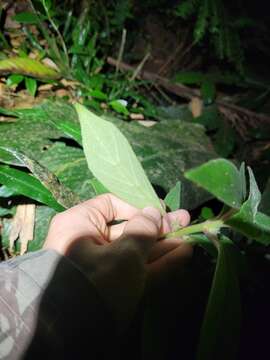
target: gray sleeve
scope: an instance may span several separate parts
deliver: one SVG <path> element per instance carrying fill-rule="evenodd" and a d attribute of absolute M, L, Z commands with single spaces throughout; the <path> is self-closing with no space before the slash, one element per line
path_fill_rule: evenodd
<path fill-rule="evenodd" d="M 47 359 L 51 358 L 64 359 L 79 359 L 84 352 L 89 352 L 90 346 L 91 359 L 99 359 L 106 358 L 106 353 L 110 348 L 110 342 L 106 342 L 106 347 L 102 346 L 104 334 L 113 334 L 113 324 L 110 316 L 92 284 L 69 260 L 50 250 L 41 250 L 4 262 L 0 264 L 0 359 Z"/>

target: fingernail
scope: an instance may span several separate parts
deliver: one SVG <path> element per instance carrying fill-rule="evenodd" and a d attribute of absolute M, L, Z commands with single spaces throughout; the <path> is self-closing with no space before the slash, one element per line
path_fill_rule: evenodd
<path fill-rule="evenodd" d="M 161 216 L 160 211 L 153 207 L 147 207 L 143 209 L 142 212 L 144 215 L 149 216 L 155 220 L 159 225 L 160 227 L 161 223 Z"/>

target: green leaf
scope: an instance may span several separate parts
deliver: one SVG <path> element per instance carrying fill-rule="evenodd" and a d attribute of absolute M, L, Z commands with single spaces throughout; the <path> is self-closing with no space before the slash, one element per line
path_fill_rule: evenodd
<path fill-rule="evenodd" d="M 213 82 L 209 80 L 204 80 L 201 87 L 201 93 L 204 103 L 207 105 L 211 104 L 214 100 L 216 95 L 216 88 L 214 82 Z"/>
<path fill-rule="evenodd" d="M 83 106 L 77 103 L 75 107 L 77 111 L 81 125 L 82 138 L 84 151 L 88 164 L 89 168 L 96 178 L 111 192 L 132 205 L 141 208 L 148 206 L 153 206 L 159 209 L 163 213 L 164 211 L 159 200 L 150 183 L 141 165 L 133 151 L 128 141 L 115 125 L 97 116 L 88 110 Z"/>
<path fill-rule="evenodd" d="M 171 211 L 174 211 L 180 208 L 181 206 L 181 183 L 179 180 L 176 184 L 169 192 L 166 196 L 164 200 L 165 204 L 168 206 Z"/>
<path fill-rule="evenodd" d="M 4 185 L 0 187 L 0 198 L 3 197 L 1 198 L 6 198 L 16 195 L 17 195 L 19 194 L 15 191 L 9 188 Z"/>
<path fill-rule="evenodd" d="M 249 238 L 257 241 L 265 245 L 270 245 L 270 217 L 260 212 L 257 212 L 254 221 L 250 221 L 250 217 L 249 216 L 246 218 L 244 213 L 240 210 L 237 214 L 226 221 L 226 224 L 230 226 L 237 231 Z"/>
<path fill-rule="evenodd" d="M 205 79 L 205 75 L 203 73 L 190 71 L 186 71 L 186 72 L 177 73 L 174 79 L 175 82 L 184 84 L 188 84 L 192 85 L 195 84 L 199 84 Z"/>
<path fill-rule="evenodd" d="M 231 360 L 236 359 L 240 332 L 241 318 L 241 303 L 239 285 L 239 281 L 237 271 L 239 254 L 232 242 L 223 237 L 223 241 L 219 242 L 218 258 L 215 272 L 201 330 L 196 360 Z"/>
<path fill-rule="evenodd" d="M 112 108 L 114 110 L 118 113 L 128 116 L 129 114 L 129 113 L 128 109 L 124 105 L 119 102 L 119 100 L 115 100 L 110 102 L 109 103 L 109 104 Z"/>
<path fill-rule="evenodd" d="M 57 211 L 63 211 L 64 209 L 53 197 L 49 191 L 41 184 L 39 180 L 28 174 L 19 170 L 15 169 L 9 167 L 4 165 L 0 165 L 0 183 L 6 186 L 12 190 L 18 193 L 28 197 L 35 200 L 39 202 L 47 205 Z"/>
<path fill-rule="evenodd" d="M 94 190 L 96 195 L 100 195 L 106 193 L 108 193 L 109 192 L 102 183 L 95 178 L 92 178 L 90 181 L 90 183 Z"/>
<path fill-rule="evenodd" d="M 19 85 L 18 84 L 20 83 L 24 80 L 24 76 L 22 75 L 17 74 L 13 74 L 8 77 L 6 82 L 7 86 Z"/>
<path fill-rule="evenodd" d="M 241 206 L 239 213 L 241 212 L 244 217 L 248 220 L 253 222 L 255 219 L 258 209 L 259 204 L 261 200 L 261 194 L 258 188 L 252 169 L 248 166 L 249 178 L 249 183 L 250 187 L 249 196 L 248 200 Z"/>
<path fill-rule="evenodd" d="M 211 198 L 211 195 L 184 178 L 184 172 L 189 168 L 198 166 L 212 158 L 218 157 L 213 149 L 202 125 L 188 123 L 181 120 L 176 116 L 167 120 L 167 116 L 161 117 L 159 122 L 151 128 L 147 128 L 136 122 L 125 122 L 111 115 L 106 115 L 105 119 L 116 125 L 128 140 L 142 164 L 151 183 L 163 189 L 167 193 L 180 179 L 185 190 L 182 194 L 182 208 L 193 209 Z M 73 106 L 64 101 L 47 101 L 31 109 L 25 109 L 7 110 L 0 107 L 0 112 L 8 116 L 19 117 L 18 121 L 10 123 L 4 122 L 0 123 L 0 145 L 14 148 L 25 153 L 28 157 L 36 159 L 54 173 L 67 186 L 80 195 L 80 199 L 86 199 L 94 195 L 88 181 L 92 176 L 88 169 L 82 149 L 74 146 L 66 146 L 63 142 L 63 137 L 69 136 L 66 132 L 57 130 L 55 123 L 69 122 L 79 127 L 77 114 Z"/>
<path fill-rule="evenodd" d="M 12 58 L 5 59 L 0 61 L 0 74 L 4 75 L 12 73 L 13 74 L 19 74 L 27 76 L 30 76 L 41 79 L 57 79 L 62 76 L 60 73 L 50 67 L 47 66 L 40 62 L 40 61 L 25 57 L 10 57 Z"/>
<path fill-rule="evenodd" d="M 216 151 L 220 156 L 224 157 L 228 157 L 233 151 L 235 144 L 235 131 L 232 129 L 233 128 L 224 122 L 223 122 L 219 124 L 218 132 L 217 130 L 216 134 L 213 137 L 213 141 L 214 147 Z"/>
<path fill-rule="evenodd" d="M 23 24 L 39 24 L 40 20 L 36 14 L 29 12 L 21 12 L 12 17 L 12 19 Z"/>
<path fill-rule="evenodd" d="M 90 96 L 99 100 L 104 100 L 104 101 L 108 99 L 107 93 L 106 95 L 105 93 L 101 91 L 96 89 L 97 90 L 91 90 L 89 93 Z"/>
<path fill-rule="evenodd" d="M 69 137 L 73 139 L 79 144 L 81 145 L 82 144 L 82 140 L 81 135 L 80 126 L 71 122 L 62 120 L 58 120 L 51 118 L 50 120 L 58 130 L 62 132 Z"/>
<path fill-rule="evenodd" d="M 36 93 L 37 87 L 37 81 L 34 79 L 29 77 L 25 77 L 25 84 L 26 88 L 30 95 L 34 97 Z"/>
<path fill-rule="evenodd" d="M 79 197 L 75 194 L 67 187 L 59 181 L 57 177 L 44 166 L 35 160 L 31 159 L 23 153 L 11 148 L 3 148 L 8 152 L 15 158 L 24 166 L 28 168 L 33 174 L 52 195 L 56 201 L 60 204 L 65 208 L 69 208 L 75 205 L 80 202 Z"/>
<path fill-rule="evenodd" d="M 247 188 L 246 181 L 245 166 L 245 162 L 242 162 L 239 170 L 241 180 L 242 188 L 242 196 L 243 200 L 245 200 L 247 195 Z"/>
<path fill-rule="evenodd" d="M 0 162 L 4 162 L 2 163 L 18 166 L 24 166 L 20 160 L 18 159 L 4 147 L 0 146 Z"/>
<path fill-rule="evenodd" d="M 203 207 L 201 211 L 201 212 L 200 216 L 205 220 L 207 220 L 215 217 L 215 216 L 211 208 L 207 207 Z"/>
<path fill-rule="evenodd" d="M 190 180 L 194 182 L 217 197 L 221 201 L 233 208 L 240 208 L 242 201 L 242 189 L 241 178 L 239 172 L 233 163 L 225 159 L 215 159 L 208 162 L 196 168 L 192 169 L 185 173 L 185 177 Z"/>

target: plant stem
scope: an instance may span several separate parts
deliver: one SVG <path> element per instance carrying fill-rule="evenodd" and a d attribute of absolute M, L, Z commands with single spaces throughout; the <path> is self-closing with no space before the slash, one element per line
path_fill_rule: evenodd
<path fill-rule="evenodd" d="M 202 232 L 215 233 L 222 227 L 226 227 L 226 226 L 223 221 L 224 220 L 207 220 L 207 221 L 197 224 L 191 225 L 187 227 L 182 228 L 176 231 L 165 234 L 165 235 L 161 237 L 166 239 L 173 238 L 181 237 L 185 235 L 188 235 Z"/>

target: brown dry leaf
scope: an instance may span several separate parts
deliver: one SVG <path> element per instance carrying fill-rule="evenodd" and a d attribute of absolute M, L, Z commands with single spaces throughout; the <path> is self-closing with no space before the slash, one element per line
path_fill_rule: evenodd
<path fill-rule="evenodd" d="M 144 120 L 144 115 L 140 113 L 132 113 L 129 115 L 130 119 L 135 120 Z"/>
<path fill-rule="evenodd" d="M 61 79 L 60 83 L 65 87 L 69 87 L 73 89 L 76 89 L 77 86 L 81 84 L 77 81 L 68 80 L 63 78 L 64 79 Z"/>
<path fill-rule="evenodd" d="M 38 91 L 48 91 L 52 89 L 54 85 L 52 84 L 44 84 L 42 85 L 41 85 L 38 87 Z"/>
<path fill-rule="evenodd" d="M 190 102 L 189 104 L 189 108 L 194 118 L 201 116 L 203 108 L 203 101 L 197 97 L 193 97 Z"/>
<path fill-rule="evenodd" d="M 156 121 L 146 120 L 140 120 L 137 122 L 146 127 L 150 127 L 155 125 L 156 124 L 158 123 Z"/>
<path fill-rule="evenodd" d="M 55 92 L 56 96 L 60 97 L 69 96 L 70 98 L 70 94 L 68 90 L 64 89 L 60 89 Z"/>
<path fill-rule="evenodd" d="M 49 58 L 43 58 L 41 62 L 45 65 L 52 68 L 53 69 L 59 72 L 60 72 L 60 71 L 56 64 Z"/>
<path fill-rule="evenodd" d="M 27 246 L 29 241 L 33 240 L 34 233 L 35 213 L 35 204 L 24 204 L 17 206 L 16 213 L 13 219 L 9 235 L 9 249 L 10 253 L 13 253 L 14 245 L 15 242 L 18 238 L 20 242 L 20 255 L 23 255 L 27 250 Z"/>

